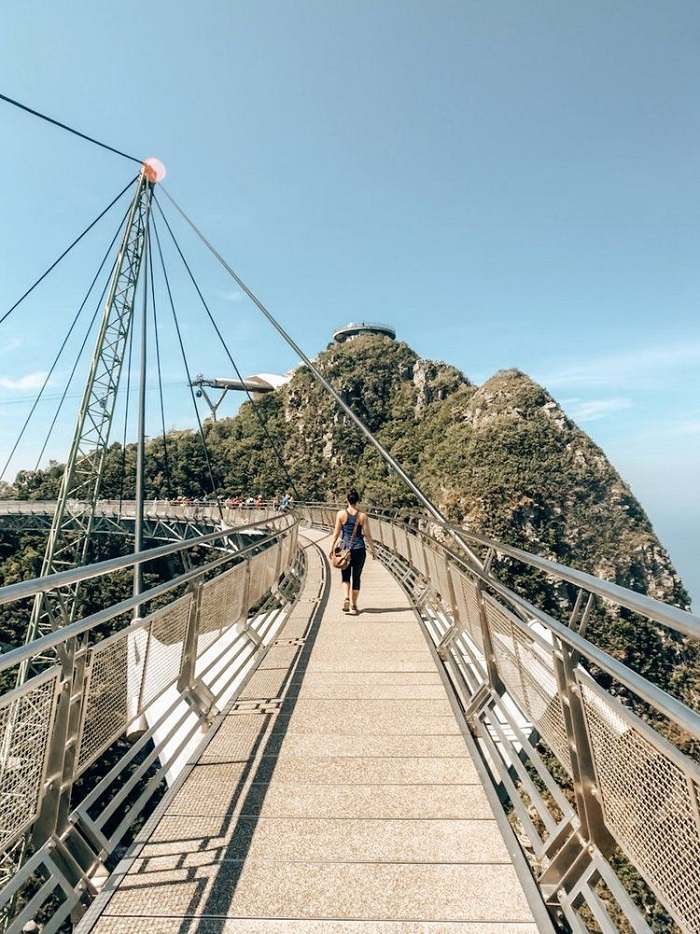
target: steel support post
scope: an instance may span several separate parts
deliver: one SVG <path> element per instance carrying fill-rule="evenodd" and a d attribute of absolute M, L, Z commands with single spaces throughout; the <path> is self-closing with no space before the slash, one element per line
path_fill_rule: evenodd
<path fill-rule="evenodd" d="M 448 592 L 445 596 L 449 604 L 453 622 L 443 636 L 437 646 L 438 655 L 445 661 L 448 656 L 450 647 L 452 643 L 464 630 L 464 622 L 460 616 L 449 565 L 449 560 L 446 552 L 443 551 L 443 559 L 445 567 L 445 577 L 447 584 Z M 423 538 L 421 538 L 423 553 L 423 560 L 427 569 L 428 563 L 425 556 L 426 550 Z"/>
<path fill-rule="evenodd" d="M 476 590 L 476 597 L 479 609 L 479 620 L 482 637 L 487 674 L 491 689 L 495 694 L 502 695 L 506 693 L 506 688 L 499 674 L 491 634 L 482 582 L 478 579 L 475 584 Z"/>
<path fill-rule="evenodd" d="M 196 651 L 198 638 L 201 609 L 201 600 L 203 583 L 200 577 L 191 582 L 189 586 L 192 593 L 192 599 L 183 649 L 183 653 L 180 671 L 177 683 L 177 690 L 182 693 L 191 688 L 194 682 L 196 658 Z"/>
<path fill-rule="evenodd" d="M 538 881 L 551 904 L 560 901 L 560 892 L 569 892 L 587 869 L 595 852 L 608 857 L 615 847 L 615 842 L 605 826 L 603 813 L 596 786 L 592 752 L 585 721 L 585 715 L 576 676 L 577 655 L 570 650 L 555 636 L 553 653 L 571 761 L 576 807 L 580 825 L 557 851 L 546 853 L 551 861 Z"/>
<path fill-rule="evenodd" d="M 204 583 L 202 578 L 197 578 L 189 585 L 193 595 L 184 642 L 181 666 L 176 686 L 180 694 L 201 721 L 202 730 L 206 731 L 218 712 L 213 695 L 207 686 L 196 677 L 197 647 L 201 623 L 201 606 Z"/>
<path fill-rule="evenodd" d="M 61 833 L 61 815 L 67 816 L 67 807 L 66 796 L 69 800 L 72 783 L 69 778 L 66 782 L 67 751 L 72 729 L 76 727 L 77 734 L 75 708 L 73 702 L 77 671 L 76 667 L 77 641 L 75 637 L 67 641 L 61 663 L 61 676 L 59 684 L 59 695 L 53 724 L 50 731 L 45 784 L 37 818 L 32 829 L 32 843 L 37 849 L 53 836 Z M 82 697 L 82 683 L 77 693 Z M 78 726 L 80 715 L 78 711 L 77 722 Z"/>

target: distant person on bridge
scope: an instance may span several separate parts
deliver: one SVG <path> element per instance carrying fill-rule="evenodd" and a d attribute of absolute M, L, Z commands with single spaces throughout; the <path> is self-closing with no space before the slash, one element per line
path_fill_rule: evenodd
<path fill-rule="evenodd" d="M 359 495 L 356 489 L 350 489 L 347 494 L 347 507 L 337 513 L 332 542 L 329 555 L 332 557 L 334 550 L 339 539 L 342 548 L 349 548 L 351 557 L 349 565 L 341 570 L 342 580 L 345 592 L 343 611 L 357 616 L 359 612 L 357 605 L 361 583 L 361 576 L 366 558 L 367 548 L 369 548 L 372 558 L 376 557 L 375 545 L 371 535 L 368 517 L 358 510 Z"/>

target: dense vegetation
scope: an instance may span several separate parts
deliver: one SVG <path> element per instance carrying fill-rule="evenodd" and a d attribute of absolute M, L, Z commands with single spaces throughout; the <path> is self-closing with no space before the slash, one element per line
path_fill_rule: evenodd
<path fill-rule="evenodd" d="M 479 387 L 450 365 L 421 360 L 407 345 L 381 337 L 363 336 L 345 344 L 331 344 L 316 360 L 322 374 L 432 501 L 452 522 L 687 609 L 690 599 L 642 508 L 600 449 L 569 419 L 548 392 L 518 370 L 501 371 Z M 173 432 L 148 444 L 146 491 L 148 498 L 258 496 L 271 500 L 290 488 L 298 500 L 337 502 L 350 485 L 359 487 L 366 507 L 415 508 L 419 503 L 303 366 L 287 385 L 253 403 L 244 403 L 235 418 L 205 422 L 204 441 L 192 431 Z M 697 645 L 620 609 L 597 605 L 589 623 L 588 637 L 666 690 L 697 707 L 699 661 Z M 499 576 L 555 616 L 566 619 L 575 595 L 564 586 L 502 558 L 495 567 Z M 0 535 L 0 586 L 40 574 L 45 538 L 39 533 L 3 531 Z M 23 471 L 0 491 L 4 499 L 55 500 L 62 478 L 62 465 L 54 463 L 42 471 Z M 106 456 L 102 498 L 132 498 L 135 479 L 135 448 L 112 445 Z M 127 574 L 95 582 L 81 592 L 81 613 L 112 602 L 130 592 Z M 0 641 L 12 645 L 22 640 L 30 607 L 0 608 Z M 129 545 L 122 537 L 96 537 L 88 559 L 99 560 L 124 551 Z M 629 885 L 649 915 L 660 911 L 659 931 L 673 928 L 636 876 Z M 149 569 L 150 582 L 166 578 L 175 570 L 165 565 Z M 597 677 L 616 693 L 626 693 L 597 672 Z M 672 736 L 682 747 L 694 752 L 683 736 Z M 630 698 L 641 714 L 656 717 Z M 656 724 L 671 736 L 668 724 Z"/>
<path fill-rule="evenodd" d="M 453 366 L 421 360 L 407 344 L 368 334 L 343 344 L 331 344 L 317 359 L 318 368 L 360 418 L 448 518 L 471 529 L 688 609 L 689 598 L 642 508 L 600 449 L 569 419 L 548 392 L 518 370 L 501 371 L 478 388 Z M 416 507 L 415 498 L 306 369 L 301 366 L 287 385 L 253 403 L 243 404 L 236 418 L 205 422 L 205 448 L 195 432 L 177 431 L 148 443 L 147 497 L 155 497 L 231 495 L 275 497 L 291 487 L 297 499 L 337 501 L 350 484 L 361 489 L 366 506 Z M 626 611 L 603 611 L 594 616 L 589 633 L 594 640 L 661 685 L 694 701 L 697 651 L 684 640 L 631 617 Z M 0 542 L 0 583 L 37 574 L 43 548 L 35 535 L 13 535 Z M 136 451 L 114 444 L 107 453 L 102 497 L 133 496 Z M 63 469 L 54 463 L 43 471 L 22 471 L 2 495 L 22 499 L 54 499 Z M 571 594 L 504 561 L 498 570 L 555 613 L 570 603 Z M 10 640 L 6 627 L 0 638 Z"/>

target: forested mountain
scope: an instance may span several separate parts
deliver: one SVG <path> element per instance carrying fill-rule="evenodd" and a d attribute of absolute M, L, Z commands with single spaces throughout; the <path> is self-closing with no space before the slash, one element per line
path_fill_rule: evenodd
<path fill-rule="evenodd" d="M 334 343 L 320 354 L 315 364 L 340 395 L 448 518 L 474 530 L 688 609 L 689 597 L 637 499 L 601 451 L 564 413 L 548 392 L 516 369 L 499 372 L 479 387 L 450 365 L 422 360 L 408 345 L 381 336 L 363 335 L 342 344 Z M 205 423 L 206 451 L 195 433 L 182 430 L 148 443 L 148 497 L 212 496 L 212 481 L 222 495 L 277 496 L 292 487 L 297 499 L 338 502 L 350 484 L 361 490 L 365 506 L 415 507 L 418 503 L 305 367 L 299 367 L 288 384 L 252 403 L 243 403 L 237 417 Z M 695 652 L 670 634 L 651 634 L 623 613 L 616 620 L 599 620 L 599 642 L 642 671 L 664 669 L 664 684 L 687 680 L 695 666 Z M 114 444 L 108 453 L 103 497 L 133 496 L 135 449 Z M 61 468 L 53 464 L 48 470 L 20 473 L 5 495 L 25 499 L 54 499 L 60 482 Z M 0 566 L 0 576 L 6 583 L 19 572 L 16 553 Z M 555 610 L 560 596 L 553 588 L 544 595 L 546 605 Z M 500 571 L 508 578 L 509 567 L 506 561 Z M 531 587 L 548 587 L 540 580 Z M 693 690 L 687 682 L 681 693 Z"/>

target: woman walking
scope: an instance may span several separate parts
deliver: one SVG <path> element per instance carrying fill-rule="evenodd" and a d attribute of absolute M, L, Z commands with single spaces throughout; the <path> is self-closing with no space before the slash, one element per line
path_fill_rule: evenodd
<path fill-rule="evenodd" d="M 342 610 L 353 615 L 358 615 L 359 610 L 357 605 L 361 583 L 361 577 L 368 547 L 373 560 L 376 556 L 375 545 L 371 535 L 368 517 L 358 510 L 359 495 L 356 489 L 350 489 L 347 494 L 347 507 L 337 513 L 330 553 L 331 558 L 339 538 L 341 547 L 350 549 L 350 564 L 341 571 L 345 595 Z"/>

